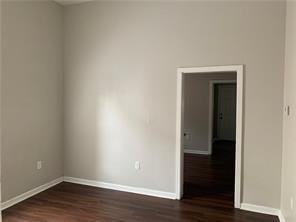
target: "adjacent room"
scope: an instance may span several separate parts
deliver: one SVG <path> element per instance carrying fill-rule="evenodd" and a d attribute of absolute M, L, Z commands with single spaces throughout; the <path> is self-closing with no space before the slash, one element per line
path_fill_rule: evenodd
<path fill-rule="evenodd" d="M 139 222 L 296 222 L 296 18 L 296 0 L 181 1 L 159 0 L 1 0 L 1 59 L 0 105 L 1 115 L 0 127 L 1 137 L 1 218 L 3 222 L 73 222 L 116 221 Z"/>
<path fill-rule="evenodd" d="M 213 202 L 224 201 L 224 204 L 234 205 L 235 169 L 236 113 L 236 72 L 223 73 L 216 73 L 196 73 L 184 74 L 184 109 L 183 113 L 184 117 L 184 186 L 183 197 L 204 198 L 211 198 Z"/>

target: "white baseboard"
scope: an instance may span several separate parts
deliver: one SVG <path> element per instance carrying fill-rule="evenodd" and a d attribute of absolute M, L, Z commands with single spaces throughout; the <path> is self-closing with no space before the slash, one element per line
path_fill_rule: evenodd
<path fill-rule="evenodd" d="M 281 210 L 279 212 L 278 218 L 279 216 L 279 221 L 282 222 L 286 222 L 285 218 Z"/>
<path fill-rule="evenodd" d="M 242 203 L 241 206 L 241 210 L 243 210 L 259 213 L 270 215 L 278 216 L 278 218 L 280 214 L 280 210 L 278 209 L 262 206 L 250 204 L 244 203 Z"/>
<path fill-rule="evenodd" d="M 1 210 L 4 210 L 18 203 L 35 195 L 52 187 L 62 182 L 63 182 L 63 177 L 61 177 L 54 180 L 40 186 L 24 193 L 11 199 L 7 201 L 2 203 L 1 206 Z"/>
<path fill-rule="evenodd" d="M 174 193 L 167 192 L 142 188 L 135 187 L 122 185 L 115 184 L 98 181 L 82 179 L 78 178 L 68 177 L 64 177 L 64 181 L 67 182 L 75 183 L 79 184 L 92 186 L 101 188 L 110 189 L 114 190 L 127 192 L 145 195 L 163 198 L 170 199 L 176 199 L 176 194 Z"/>
<path fill-rule="evenodd" d="M 184 152 L 185 153 L 193 154 L 206 155 L 210 155 L 209 151 L 203 151 L 192 149 L 186 149 L 185 147 Z"/>

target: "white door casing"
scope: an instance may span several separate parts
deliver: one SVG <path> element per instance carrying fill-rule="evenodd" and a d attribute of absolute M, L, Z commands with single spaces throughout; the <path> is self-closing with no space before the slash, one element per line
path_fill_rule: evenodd
<path fill-rule="evenodd" d="M 176 183 L 175 187 L 176 199 L 181 199 L 183 195 L 183 161 L 184 157 L 183 146 L 183 121 L 184 113 L 183 98 L 184 94 L 183 77 L 186 74 L 204 74 L 215 73 L 236 72 L 237 76 L 236 101 L 236 137 L 235 170 L 235 184 L 234 207 L 237 208 L 241 208 L 241 175 L 242 163 L 241 159 L 242 151 L 243 113 L 243 87 L 244 83 L 243 74 L 244 69 L 243 65 L 229 65 L 225 66 L 215 66 L 201 67 L 179 68 L 177 70 L 177 85 L 176 118 Z M 209 143 L 212 139 L 212 135 L 213 134 L 209 133 Z M 209 124 L 211 125 L 212 118 L 209 118 Z"/>

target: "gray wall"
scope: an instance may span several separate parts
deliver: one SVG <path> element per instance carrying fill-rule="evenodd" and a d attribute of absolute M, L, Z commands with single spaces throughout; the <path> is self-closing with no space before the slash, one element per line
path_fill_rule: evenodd
<path fill-rule="evenodd" d="M 296 129 L 296 2 L 291 1 L 287 3 L 287 7 L 286 40 L 286 53 L 285 76 L 285 105 L 289 105 L 291 111 L 290 116 L 285 115 L 284 118 L 283 157 L 282 164 L 283 162 L 282 173 L 282 190 L 281 209 L 286 219 L 286 222 L 296 222 L 296 139 L 295 135 Z M 291 209 L 290 202 L 291 204 L 291 197 L 294 201 L 294 209 Z"/>
<path fill-rule="evenodd" d="M 62 148 L 63 138 L 63 113 L 62 106 L 63 90 L 63 11 L 62 7 L 50 1 L 3 1 L 3 7 L 1 36 L 2 40 L 2 55 L 3 71 L 1 88 L 2 110 L 2 157 L 1 161 L 2 167 L 2 202 L 9 199 L 63 175 L 63 152 Z M 39 171 L 35 170 L 37 160 L 43 160 L 43 168 Z"/>
<path fill-rule="evenodd" d="M 237 74 L 233 73 L 221 74 L 186 74 L 184 80 L 184 131 L 190 135 L 190 139 L 184 139 L 184 149 L 203 151 L 209 151 L 208 149 L 209 145 L 208 141 L 209 133 L 209 102 L 210 80 L 236 80 L 236 75 Z"/>
<path fill-rule="evenodd" d="M 175 152 L 176 98 L 176 71 L 178 67 L 236 64 L 246 64 L 245 81 L 243 150 L 243 202 L 279 208 L 280 204 L 282 143 L 282 119 L 284 56 L 285 2 L 225 2 L 92 2 L 65 8 L 65 171 L 64 175 L 171 192 L 175 192 Z M 134 170 L 134 163 L 137 159 L 143 163 L 143 169 L 139 171 Z"/>

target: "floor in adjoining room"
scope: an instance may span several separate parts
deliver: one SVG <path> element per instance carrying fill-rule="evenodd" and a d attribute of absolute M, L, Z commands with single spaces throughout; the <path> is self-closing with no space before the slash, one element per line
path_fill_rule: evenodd
<path fill-rule="evenodd" d="M 184 153 L 184 198 L 207 198 L 212 201 L 221 201 L 225 202 L 225 204 L 233 206 L 234 204 L 235 164 L 235 143 L 228 141 L 218 141 L 213 144 L 212 149 L 213 150 L 212 155 L 206 155 L 192 154 Z"/>
<path fill-rule="evenodd" d="M 174 222 L 181 221 L 187 222 L 191 221 L 200 222 L 278 222 L 277 217 L 265 215 L 234 209 L 231 194 L 222 192 L 218 188 L 213 192 L 210 186 L 204 193 L 200 193 L 197 188 L 187 189 L 182 201 L 165 199 L 123 192 L 64 182 L 3 211 L 3 222 L 94 222 L 109 221 L 148 222 Z M 230 176 L 218 171 L 207 181 L 215 187 L 216 185 L 213 180 Z M 185 164 L 185 181 L 194 182 L 196 178 L 197 174 L 188 174 L 188 168 Z M 227 192 L 229 187 L 228 183 L 221 183 Z M 185 159 L 193 160 L 196 158 L 189 155 L 185 155 Z M 204 171 L 204 177 L 207 178 L 208 172 Z M 216 163 L 218 168 L 222 163 Z M 229 166 L 224 162 L 224 168 Z M 210 159 L 204 161 L 210 163 Z M 206 184 L 199 184 L 202 187 Z M 219 198 L 216 197 L 219 193 Z M 195 169 L 193 168 L 189 172 Z M 208 169 L 212 173 L 214 172 Z"/>

